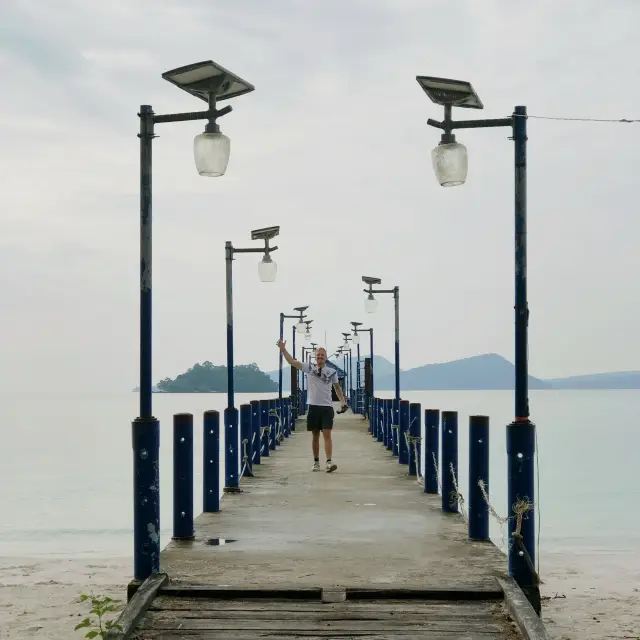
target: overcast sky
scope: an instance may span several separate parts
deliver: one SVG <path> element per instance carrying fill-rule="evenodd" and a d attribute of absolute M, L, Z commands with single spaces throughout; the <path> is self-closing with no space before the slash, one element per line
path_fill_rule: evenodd
<path fill-rule="evenodd" d="M 314 340 L 334 349 L 352 319 L 374 324 L 378 354 L 393 358 L 393 297 L 382 295 L 376 317 L 364 313 L 361 275 L 382 277 L 384 287 L 401 286 L 401 368 L 496 351 L 513 362 L 513 146 L 507 129 L 461 131 L 457 136 L 469 149 L 469 174 L 466 186 L 443 190 L 433 176 L 430 153 L 440 138 L 425 120 L 443 116 L 415 82 L 418 74 L 469 79 L 485 104 L 484 112 L 458 110 L 453 117 L 507 117 L 515 104 L 527 105 L 530 115 L 639 119 L 640 5 L 636 0 L 538 0 L 532 3 L 492 0 L 304 0 L 133 0 L 4 0 L 0 5 L 0 383 L 3 389 L 129 389 L 138 382 L 139 208 L 138 105 L 152 104 L 157 114 L 201 109 L 203 104 L 161 79 L 164 70 L 211 58 L 254 84 L 256 91 L 232 101 L 234 112 L 219 121 L 233 148 L 224 178 L 201 178 L 194 169 L 192 144 L 203 122 L 158 125 L 154 149 L 153 251 L 154 381 L 177 374 L 198 361 L 225 362 L 224 241 L 249 247 L 251 228 L 280 224 L 277 283 L 260 284 L 254 255 L 239 255 L 235 263 L 236 364 L 254 362 L 266 370 L 277 368 L 278 313 L 306 304 L 314 321 Z M 639 368 L 640 342 L 638 177 L 640 169 L 640 124 L 608 124 L 529 119 L 529 255 L 530 373 L 542 377 Z"/>

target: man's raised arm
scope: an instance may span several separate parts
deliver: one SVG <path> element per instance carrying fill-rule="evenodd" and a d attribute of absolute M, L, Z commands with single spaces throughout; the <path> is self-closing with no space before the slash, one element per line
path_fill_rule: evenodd
<path fill-rule="evenodd" d="M 278 340 L 277 344 L 285 359 L 291 366 L 299 370 L 302 370 L 302 363 L 297 360 L 290 355 L 286 349 L 286 341 Z"/>

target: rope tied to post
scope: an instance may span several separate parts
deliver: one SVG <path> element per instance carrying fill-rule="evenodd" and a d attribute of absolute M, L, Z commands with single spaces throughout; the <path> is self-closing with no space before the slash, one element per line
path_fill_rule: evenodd
<path fill-rule="evenodd" d="M 457 479 L 454 466 L 452 462 L 449 463 L 450 471 L 452 478 L 454 489 L 450 494 L 450 506 L 454 507 L 457 500 L 459 508 L 461 514 L 465 522 L 468 522 L 468 519 L 464 505 L 465 501 L 463 494 L 459 490 Z"/>
<path fill-rule="evenodd" d="M 242 470 L 240 474 L 240 478 L 242 478 L 247 470 L 252 474 L 252 470 L 251 465 L 248 454 L 248 439 L 242 439 L 243 453 L 243 465 Z"/>
<path fill-rule="evenodd" d="M 408 450 L 414 449 L 413 450 L 415 464 L 416 476 L 416 480 L 420 485 L 423 480 L 420 470 L 420 463 L 418 447 L 423 439 L 419 436 L 413 436 L 408 432 L 404 433 L 405 438 L 405 442 Z"/>
<path fill-rule="evenodd" d="M 536 584 L 544 584 L 534 566 L 530 556 L 525 546 L 521 532 L 522 524 L 525 514 L 535 509 L 535 504 L 527 498 L 518 500 L 512 505 L 513 515 L 506 517 L 500 516 L 490 502 L 486 489 L 486 485 L 483 479 L 479 479 L 478 484 L 490 515 L 500 524 L 502 537 L 502 543 L 506 548 L 506 536 L 504 527 L 510 520 L 515 519 L 516 523 L 515 530 L 511 536 L 525 560 Z"/>
<path fill-rule="evenodd" d="M 276 443 L 281 444 L 284 438 L 283 428 L 283 423 L 281 417 L 281 412 L 277 409 L 272 409 L 269 411 L 269 415 L 273 415 L 276 419 Z"/>
<path fill-rule="evenodd" d="M 442 492 L 442 485 L 441 481 L 440 476 L 437 459 L 435 453 L 436 452 L 432 452 L 433 465 L 434 465 L 436 479 L 437 481 L 439 491 L 440 495 Z"/>

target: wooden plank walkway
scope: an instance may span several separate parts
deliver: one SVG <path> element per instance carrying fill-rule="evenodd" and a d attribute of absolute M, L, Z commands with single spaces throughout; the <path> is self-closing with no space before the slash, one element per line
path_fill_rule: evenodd
<path fill-rule="evenodd" d="M 161 554 L 161 570 L 170 580 L 157 586 L 136 617 L 136 639 L 194 639 L 317 638 L 481 640 L 548 637 L 519 631 L 522 616 L 516 610 L 514 622 L 505 605 L 505 597 L 506 559 L 493 544 L 469 541 L 462 516 L 442 513 L 440 497 L 426 495 L 404 466 L 368 434 L 366 420 L 349 412 L 335 420 L 333 457 L 339 468 L 332 474 L 312 472 L 311 442 L 302 420 L 294 433 L 256 469 L 256 477 L 242 480 L 242 493 L 224 495 L 221 512 L 197 517 L 195 542 L 172 541 Z M 209 545 L 212 539 L 225 539 L 225 545 Z"/>

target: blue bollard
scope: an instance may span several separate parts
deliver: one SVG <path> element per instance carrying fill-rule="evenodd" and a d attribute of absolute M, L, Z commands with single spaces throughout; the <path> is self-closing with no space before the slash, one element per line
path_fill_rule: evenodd
<path fill-rule="evenodd" d="M 390 405 L 390 400 L 385 398 L 383 401 L 383 446 L 387 449 L 389 449 L 389 445 L 390 419 L 391 414 Z"/>
<path fill-rule="evenodd" d="M 203 422 L 203 512 L 207 513 L 220 512 L 220 419 L 219 412 L 215 410 L 204 411 Z"/>
<path fill-rule="evenodd" d="M 421 467 L 421 407 L 420 403 L 411 403 L 409 409 L 409 434 L 411 439 L 409 453 L 409 468 L 408 473 L 412 476 L 419 476 Z"/>
<path fill-rule="evenodd" d="M 269 441 L 269 447 L 271 450 L 275 450 L 277 445 L 277 438 L 278 434 L 277 419 L 275 412 L 277 408 L 277 403 L 275 399 L 271 399 L 268 401 L 269 413 L 269 424 L 270 428 Z"/>
<path fill-rule="evenodd" d="M 535 453 L 535 424 L 527 420 L 517 420 L 506 426 L 506 434 L 508 473 L 508 513 L 510 517 L 508 525 L 509 544 L 508 555 L 509 574 L 518 584 L 528 597 L 537 587 L 536 580 L 531 567 L 535 568 L 535 512 L 531 509 L 521 517 L 520 540 L 514 537 L 518 524 L 518 518 L 513 506 L 520 502 L 535 503 L 534 469 Z M 539 602 L 535 604 L 534 609 L 539 609 Z M 517 541 L 522 543 L 524 550 Z M 527 558 L 531 564 L 530 568 Z"/>
<path fill-rule="evenodd" d="M 457 411 L 442 411 L 442 463 L 441 467 L 442 497 L 442 512 L 458 513 L 458 505 L 457 492 L 455 486 L 458 481 L 458 416 Z"/>
<path fill-rule="evenodd" d="M 134 579 L 144 579 L 152 573 L 158 573 L 160 564 L 160 516 L 159 477 L 159 444 L 160 434 L 159 421 L 154 418 L 138 418 L 132 422 L 134 513 Z"/>
<path fill-rule="evenodd" d="M 489 510 L 478 482 L 483 481 L 487 497 L 489 493 L 489 416 L 470 416 L 469 421 L 469 481 L 468 534 L 470 539 L 480 541 L 489 541 Z"/>
<path fill-rule="evenodd" d="M 194 479 L 193 472 L 193 415 L 189 413 L 174 414 L 173 422 L 173 539 L 182 540 L 189 540 L 194 539 L 194 510 L 193 505 L 194 501 L 193 494 Z"/>
<path fill-rule="evenodd" d="M 265 457 L 270 457 L 269 444 L 269 435 L 268 431 L 269 423 L 269 401 L 265 399 L 259 400 L 260 406 L 260 432 L 262 435 L 260 439 L 260 447 L 261 455 Z"/>
<path fill-rule="evenodd" d="M 289 413 L 290 427 L 291 432 L 295 432 L 295 418 L 292 395 L 291 397 L 291 394 L 288 398 Z"/>
<path fill-rule="evenodd" d="M 369 418 L 369 431 L 372 437 L 377 437 L 376 428 L 377 423 L 376 404 L 376 398 L 372 398 L 371 403 L 371 408 Z"/>
<path fill-rule="evenodd" d="M 398 460 L 399 464 L 409 464 L 409 448 L 407 440 L 409 433 L 409 401 L 405 400 L 400 400 L 400 406 L 399 423 L 397 442 Z"/>
<path fill-rule="evenodd" d="M 440 412 L 436 409 L 425 409 L 425 452 L 424 475 L 424 493 L 439 494 L 438 476 L 438 472 L 440 464 L 439 449 L 439 432 Z"/>
<path fill-rule="evenodd" d="M 225 439 L 225 485 L 223 491 L 226 493 L 234 493 L 239 491 L 239 456 L 240 444 L 239 421 L 239 411 L 235 408 L 225 408 L 224 413 Z"/>
<path fill-rule="evenodd" d="M 240 409 L 241 461 L 241 468 L 240 477 L 246 476 L 253 477 L 252 466 L 253 453 L 252 442 L 252 408 L 250 404 L 241 404 Z"/>
<path fill-rule="evenodd" d="M 252 452 L 253 456 L 252 460 L 252 464 L 261 464 L 261 454 L 260 431 L 260 400 L 252 400 L 251 403 L 252 414 L 251 418 L 252 442 Z"/>
<path fill-rule="evenodd" d="M 282 430 L 284 439 L 289 437 L 289 424 L 286 417 L 286 402 L 284 398 L 283 398 L 278 401 L 278 405 L 282 423 Z"/>
<path fill-rule="evenodd" d="M 391 424 L 396 428 L 392 428 L 390 435 L 391 439 L 390 446 L 393 456 L 398 456 L 399 432 L 400 428 L 399 423 L 400 422 L 399 407 L 397 402 L 395 398 L 392 401 L 392 413 Z"/>

